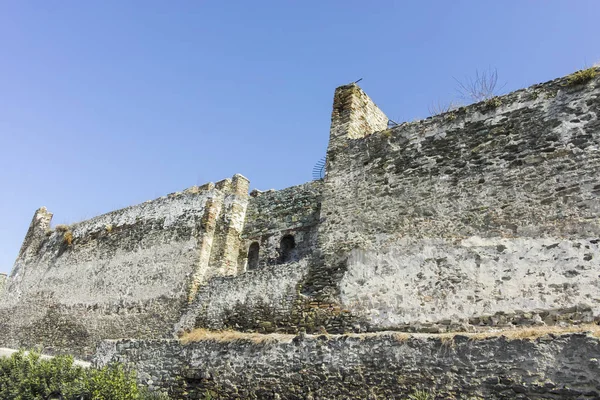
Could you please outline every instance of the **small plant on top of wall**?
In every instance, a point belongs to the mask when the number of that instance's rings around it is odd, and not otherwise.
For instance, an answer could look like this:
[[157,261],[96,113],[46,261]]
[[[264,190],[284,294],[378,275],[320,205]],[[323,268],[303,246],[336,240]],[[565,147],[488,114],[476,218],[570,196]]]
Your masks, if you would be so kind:
[[430,105],[429,110],[430,115],[446,114],[445,119],[448,121],[452,121],[458,117],[454,112],[464,104],[468,104],[484,102],[487,109],[492,109],[497,107],[502,103],[498,97],[500,95],[505,84],[498,86],[498,74],[497,69],[488,68],[487,70],[476,70],[474,76],[468,77],[461,79],[454,78],[456,85],[456,90],[460,101],[452,101],[448,103],[439,103]]
[[463,80],[459,80],[454,78],[457,84],[457,91],[462,99],[475,102],[488,101],[498,96],[505,85],[498,87],[498,74],[497,69],[488,68],[487,70],[478,71],[476,69],[474,77],[468,77]]
[[502,105],[502,102],[499,97],[494,97],[485,101],[485,107],[488,109],[494,109]]
[[567,83],[570,85],[579,85],[587,82],[591,80],[597,76],[597,71],[595,67],[591,67],[589,68],[577,71],[567,77]]
[[540,91],[536,90],[533,90],[529,95],[529,100],[534,100],[538,99],[539,95],[540,95]]
[[56,225],[55,230],[55,231],[60,232],[65,232],[69,231],[69,226],[64,224],[63,224]]
[[443,117],[447,120],[450,121],[454,121],[457,117],[456,113],[453,111],[452,111],[448,113]]
[[71,231],[69,230],[65,232],[63,236],[63,243],[67,245],[67,246],[71,246],[73,241],[73,235]]
[[449,113],[456,110],[461,107],[461,103],[455,102],[456,101],[451,101],[447,103],[440,102],[432,103],[428,108],[429,114],[433,116],[434,115]]

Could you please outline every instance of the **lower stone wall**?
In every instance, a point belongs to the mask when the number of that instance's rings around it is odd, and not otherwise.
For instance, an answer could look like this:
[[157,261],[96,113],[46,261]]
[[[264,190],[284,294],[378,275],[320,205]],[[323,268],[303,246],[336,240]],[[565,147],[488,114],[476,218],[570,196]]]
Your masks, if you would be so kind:
[[163,297],[146,302],[132,303],[123,302],[103,305],[88,305],[82,304],[66,305],[55,302],[52,298],[37,296],[12,307],[4,308],[0,307],[0,347],[39,349],[45,354],[55,355],[60,354],[70,354],[83,360],[90,360],[100,340],[130,337],[145,339],[172,338],[172,326],[177,322],[186,304],[184,297],[176,298]]
[[545,336],[534,339],[508,339],[504,337],[477,338],[465,336],[410,335],[387,332],[375,334],[320,336],[264,335],[231,333],[187,344],[174,340],[133,340],[105,341],[99,346],[95,361],[98,367],[117,360],[138,370],[138,380],[156,390],[169,391],[174,398],[205,399],[404,399],[416,390],[424,389],[436,394],[435,399],[596,399],[600,397],[600,340],[590,334],[578,333]]

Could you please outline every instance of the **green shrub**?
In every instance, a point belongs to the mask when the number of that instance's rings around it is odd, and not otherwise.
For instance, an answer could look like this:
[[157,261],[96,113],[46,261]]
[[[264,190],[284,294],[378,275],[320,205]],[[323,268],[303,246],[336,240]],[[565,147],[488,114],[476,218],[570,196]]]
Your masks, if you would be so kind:
[[93,400],[111,400],[115,399],[124,400],[136,400],[141,398],[139,390],[136,383],[134,373],[125,371],[121,364],[115,364],[117,365],[107,366],[100,369],[90,370],[88,381],[88,390]]
[[38,353],[32,352],[25,354],[22,350],[7,358],[0,358],[0,399],[44,399],[53,393],[60,393],[66,398],[72,398],[76,395],[84,392],[85,384],[85,374],[83,368],[73,365],[73,358],[68,356],[57,357],[49,360],[42,360]]
[[417,390],[410,394],[408,398],[410,400],[433,400],[434,396],[429,392],[425,390]]
[[146,388],[141,388],[140,391],[140,395],[141,395],[140,399],[145,400],[170,400],[169,396],[163,393],[159,392],[153,392],[149,390]]
[[84,399],[103,400],[127,400],[168,399],[168,397],[157,396],[147,391],[140,390],[136,384],[135,373],[126,371],[121,364],[116,364],[97,369],[92,368],[86,369],[74,364],[73,356],[59,356],[48,359],[42,359],[39,353],[33,351],[27,353],[22,350],[6,358],[0,358],[0,399],[7,400],[45,400],[51,395],[61,395],[64,400]]

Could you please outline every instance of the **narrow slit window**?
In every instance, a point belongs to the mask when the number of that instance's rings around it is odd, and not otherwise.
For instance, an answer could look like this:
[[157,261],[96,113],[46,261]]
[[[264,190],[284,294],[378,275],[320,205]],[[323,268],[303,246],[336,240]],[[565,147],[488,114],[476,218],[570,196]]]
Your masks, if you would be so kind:
[[296,253],[295,249],[296,245],[294,237],[291,235],[286,235],[281,239],[280,246],[280,262],[284,263],[296,260]]
[[259,243],[255,242],[253,242],[250,246],[248,252],[248,258],[247,269],[249,270],[253,270],[258,268],[259,262]]

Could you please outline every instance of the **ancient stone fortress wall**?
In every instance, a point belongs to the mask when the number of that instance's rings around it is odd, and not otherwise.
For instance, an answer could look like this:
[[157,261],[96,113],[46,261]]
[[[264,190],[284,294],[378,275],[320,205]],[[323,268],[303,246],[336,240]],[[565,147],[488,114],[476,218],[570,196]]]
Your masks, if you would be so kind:
[[82,357],[89,357],[99,339],[129,337],[148,338],[170,336],[175,322],[179,319],[184,306],[200,284],[210,277],[236,274],[241,231],[248,199],[248,181],[240,175],[220,182],[192,188],[151,201],[99,216],[73,225],[50,228],[51,214],[43,208],[37,211],[7,283],[0,304],[0,344],[7,347],[42,345],[49,352],[67,351]]
[[[598,316],[599,229],[598,172],[599,168],[598,79],[576,86],[563,78],[429,119],[387,130],[387,118],[356,84],[339,87],[335,93],[326,180],[283,190],[255,194],[249,205],[243,235],[248,253],[239,253],[251,270],[258,268],[259,273],[210,281],[175,329],[176,333],[194,327],[262,332],[326,331],[330,332],[396,330],[430,332],[470,330],[476,327],[593,322]],[[282,258],[284,236],[293,235],[304,263],[289,265]],[[272,294],[273,299],[259,294],[264,290]],[[277,289],[268,283],[281,280]]]
[[495,336],[479,338],[459,335],[452,337],[401,334],[389,332],[373,334],[304,336],[282,335],[218,335],[184,345],[176,340],[132,340],[106,341],[100,346],[95,362],[101,366],[115,360],[136,367],[141,382],[153,388],[171,392],[173,398],[198,399],[312,399],[316,400],[353,399],[406,399],[418,389],[425,390],[437,399],[595,399],[600,396],[600,343],[598,337],[583,333],[516,339]]
[[[343,138],[344,124],[335,125],[337,114],[347,115],[343,105],[335,104],[326,178],[323,187],[318,246],[323,256],[322,268],[341,272],[329,291],[338,296],[342,309],[348,309],[368,329],[399,329],[432,331],[462,329],[475,325],[551,324],[563,321],[590,321],[600,317],[600,119],[600,77],[583,83],[574,83],[566,77],[427,119],[376,132],[365,130],[362,139],[353,131]],[[365,97],[353,86],[339,88],[335,99],[350,96]]]
[[[187,398],[204,398],[208,389],[223,398],[392,398],[418,386],[437,387],[444,396],[482,395],[486,398],[564,398],[598,398],[598,338],[586,335],[547,336],[529,340],[411,335],[380,331],[438,332],[510,330],[516,326],[575,325],[600,320],[600,77],[583,82],[562,78],[420,121],[387,129],[388,118],[356,84],[339,87],[335,92],[325,180],[276,191],[248,193],[248,181],[241,176],[178,193],[69,226],[50,229],[51,214],[42,208],[35,215],[0,302],[0,345],[8,347],[43,345],[47,352],[67,351],[88,359],[101,339],[135,338],[103,344],[98,353],[99,363],[117,360],[135,364],[143,382],[165,388],[173,384],[175,393]],[[174,337],[196,328],[227,331],[185,346],[176,340],[138,340]]]

